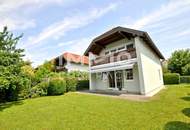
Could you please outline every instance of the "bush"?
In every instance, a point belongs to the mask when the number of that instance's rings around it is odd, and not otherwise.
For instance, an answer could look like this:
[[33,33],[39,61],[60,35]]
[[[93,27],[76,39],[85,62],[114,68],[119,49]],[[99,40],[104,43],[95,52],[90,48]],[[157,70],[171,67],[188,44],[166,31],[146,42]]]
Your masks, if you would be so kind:
[[33,97],[31,98],[35,97],[46,96],[47,94],[48,84],[49,86],[48,82],[42,82],[40,83],[39,83],[35,86],[32,88],[31,89],[29,96],[29,97]]
[[180,76],[180,83],[190,83],[190,76]]
[[188,64],[183,67],[182,68],[183,75],[190,75],[190,63]]
[[177,73],[167,73],[163,75],[164,83],[165,84],[179,84],[180,82],[180,75]]
[[60,95],[65,93],[66,91],[66,80],[65,82],[64,78],[51,78],[49,83],[48,90],[48,95]]
[[77,81],[78,80],[74,77],[70,76],[69,78],[69,75],[66,79],[66,90],[67,92],[72,91],[76,91]]
[[77,84],[77,90],[89,89],[89,80],[79,80]]

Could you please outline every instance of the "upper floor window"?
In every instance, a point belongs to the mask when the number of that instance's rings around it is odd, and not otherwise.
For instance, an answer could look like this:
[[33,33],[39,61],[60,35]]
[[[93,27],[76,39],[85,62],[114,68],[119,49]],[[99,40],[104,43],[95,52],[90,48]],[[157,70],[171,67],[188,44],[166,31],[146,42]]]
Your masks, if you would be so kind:
[[133,80],[133,69],[126,69],[126,80]]
[[125,46],[121,46],[123,47],[119,47],[118,50],[119,51],[126,49],[125,48]]
[[109,53],[109,51],[107,51],[106,50],[105,55],[108,55]]
[[134,48],[134,44],[128,44],[130,45],[126,45],[127,51],[129,49],[133,49]]
[[116,49],[114,49],[110,51],[112,52],[110,53],[115,53],[116,51]]

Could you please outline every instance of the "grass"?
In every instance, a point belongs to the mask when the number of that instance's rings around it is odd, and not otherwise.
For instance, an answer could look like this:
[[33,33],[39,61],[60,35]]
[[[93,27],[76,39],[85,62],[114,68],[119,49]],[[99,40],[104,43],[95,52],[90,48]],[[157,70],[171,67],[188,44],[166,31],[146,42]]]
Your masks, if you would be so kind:
[[149,101],[145,102],[129,101],[129,100],[106,97],[91,95],[86,95],[74,93],[70,93],[60,96],[45,97],[3,104],[0,105],[0,129],[5,130],[12,130],[16,129],[21,130],[33,129],[38,130],[75,129],[79,130],[92,129],[97,130],[116,129],[139,130],[190,130],[190,85],[184,84],[182,85],[171,85],[167,87],[167,89],[163,90]]

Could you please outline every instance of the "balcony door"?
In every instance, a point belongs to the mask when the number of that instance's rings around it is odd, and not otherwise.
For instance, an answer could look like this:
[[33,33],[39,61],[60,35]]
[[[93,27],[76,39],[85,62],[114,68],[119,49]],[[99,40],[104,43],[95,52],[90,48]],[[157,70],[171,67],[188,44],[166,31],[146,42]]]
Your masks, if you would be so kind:
[[110,71],[108,76],[109,82],[109,88],[113,88],[121,90],[123,87],[123,71],[119,70],[120,71]]

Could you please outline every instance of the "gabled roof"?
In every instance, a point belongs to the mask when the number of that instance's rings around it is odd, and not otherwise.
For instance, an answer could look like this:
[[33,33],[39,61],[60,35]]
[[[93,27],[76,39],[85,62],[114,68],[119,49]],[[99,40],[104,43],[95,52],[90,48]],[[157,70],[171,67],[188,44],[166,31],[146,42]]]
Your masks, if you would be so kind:
[[98,54],[105,46],[106,45],[118,40],[125,38],[131,39],[137,36],[143,39],[152,50],[158,55],[160,59],[164,59],[164,57],[154,43],[150,37],[147,32],[131,29],[118,26],[106,32],[99,36],[94,39],[93,40],[85,52],[84,55],[88,56],[89,51],[90,52],[93,52],[94,54]]
[[[79,64],[84,64],[88,65],[89,64],[89,60],[87,56],[83,56],[68,52],[64,53],[63,55],[61,55],[65,60],[65,61]],[[54,59],[57,59],[61,56],[58,57]]]

